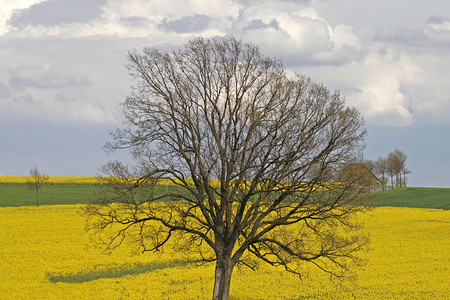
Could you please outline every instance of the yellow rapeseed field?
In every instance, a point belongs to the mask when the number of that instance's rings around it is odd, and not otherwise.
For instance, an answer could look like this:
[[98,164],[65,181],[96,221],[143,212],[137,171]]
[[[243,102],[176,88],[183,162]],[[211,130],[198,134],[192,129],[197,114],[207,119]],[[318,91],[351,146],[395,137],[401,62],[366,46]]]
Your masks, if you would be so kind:
[[[85,184],[95,183],[99,183],[103,182],[98,178],[100,177],[89,176],[49,176],[48,183],[81,183]],[[30,176],[0,176],[0,183],[26,183],[32,179]],[[171,179],[163,178],[158,180],[158,185],[174,185],[174,183]],[[211,179],[210,183],[214,186],[219,186],[221,182],[217,179]],[[194,182],[190,178],[186,179],[188,184],[194,185]],[[247,180],[247,184],[251,183]]]
[[[99,177],[91,176],[49,176],[48,183],[84,183],[82,184],[89,183],[101,183]],[[26,183],[32,179],[30,176],[0,176],[0,183]],[[159,179],[157,184],[166,185],[173,185],[173,182],[169,179]],[[218,184],[218,180],[213,180],[213,183]],[[188,179],[188,183],[189,182],[193,184],[192,180]]]
[[[89,176],[83,176],[85,177],[79,176],[49,176],[49,183],[98,183],[98,179],[97,177]],[[0,176],[0,183],[25,183],[32,178],[28,176]]]
[[[140,271],[139,267],[147,268],[156,263],[166,263],[184,259],[183,255],[166,250],[162,253],[148,253],[133,255],[129,249],[121,248],[110,254],[104,254],[98,249],[89,247],[88,234],[84,232],[84,218],[79,205],[0,208],[0,299],[210,299],[213,286],[214,264],[169,266],[146,272]],[[377,208],[361,216],[371,237],[371,251],[363,254],[368,261],[365,267],[357,271],[358,278],[352,282],[331,280],[328,276],[309,266],[305,266],[306,277],[301,280],[279,268],[262,265],[257,272],[244,268],[236,268],[233,274],[231,288],[231,299],[450,299],[450,211],[407,208]],[[76,283],[69,283],[70,279],[75,279]],[[127,274],[122,270],[130,270]]]

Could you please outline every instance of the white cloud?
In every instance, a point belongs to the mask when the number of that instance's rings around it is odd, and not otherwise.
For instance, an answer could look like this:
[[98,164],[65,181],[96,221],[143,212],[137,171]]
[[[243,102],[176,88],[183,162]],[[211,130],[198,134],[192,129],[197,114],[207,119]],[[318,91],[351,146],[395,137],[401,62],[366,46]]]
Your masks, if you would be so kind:
[[440,124],[445,124],[450,125],[450,96],[450,71],[450,54],[437,55],[439,56],[427,54],[416,55],[414,59],[421,69],[421,81],[406,86],[412,98],[412,106],[416,117],[421,123]]
[[280,6],[274,2],[264,2],[241,10],[238,18],[233,24],[231,34],[240,37],[246,41],[261,45],[264,52],[280,57],[290,65],[323,63],[338,64],[349,62],[361,56],[361,46],[358,38],[354,35],[351,27],[341,24],[333,27],[325,20],[309,5],[301,5],[288,2]]
[[413,56],[405,54],[399,54],[392,49],[384,49],[384,51],[368,53],[363,59],[341,66],[332,66],[328,65],[318,66],[304,66],[296,69],[298,73],[310,75],[313,80],[323,82],[331,89],[339,89],[346,98],[349,105],[357,107],[361,112],[368,123],[383,126],[410,126],[417,120],[417,98],[411,87],[417,85],[422,85],[424,81],[422,66]]
[[302,70],[316,79],[325,82],[334,88],[342,90],[350,105],[358,107],[368,123],[383,126],[408,126],[414,124],[450,124],[450,87],[448,83],[450,79],[450,55],[438,56],[427,54],[415,55],[402,52],[389,48],[388,50],[369,54],[363,60],[354,62],[349,65],[337,68],[328,66],[306,68]]
[[376,54],[368,55],[361,64],[357,64],[360,70],[355,72],[359,79],[355,78],[356,84],[361,91],[348,96],[349,103],[361,108],[368,121],[382,125],[389,126],[403,126],[412,125],[414,118],[411,108],[411,101],[403,91],[402,86],[421,81],[420,75],[421,69],[413,61],[410,56],[405,55],[398,57],[394,54],[389,52],[384,55]]

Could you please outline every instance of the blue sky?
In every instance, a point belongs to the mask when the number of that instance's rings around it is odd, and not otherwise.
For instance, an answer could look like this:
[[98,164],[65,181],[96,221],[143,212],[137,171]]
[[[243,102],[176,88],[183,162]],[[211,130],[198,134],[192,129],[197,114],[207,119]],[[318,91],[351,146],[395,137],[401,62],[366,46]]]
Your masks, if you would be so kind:
[[398,0],[394,1],[316,0],[281,1],[277,0],[168,0],[164,1],[148,0],[0,0],[0,175],[27,175],[34,164],[52,176],[77,175],[96,175],[98,168],[109,159],[127,159],[127,153],[119,153],[108,156],[100,147],[109,140],[108,131],[120,126],[123,120],[120,105],[130,91],[130,81],[126,67],[126,55],[129,50],[150,46],[168,49],[178,47],[193,37],[233,36],[258,45],[265,55],[281,58],[288,69],[323,83],[332,90],[340,90],[349,105],[357,107],[365,118],[368,132],[365,156],[369,160],[385,155],[397,148],[408,155],[407,166],[413,172],[409,177],[409,186],[450,187],[450,2],[446,0]]

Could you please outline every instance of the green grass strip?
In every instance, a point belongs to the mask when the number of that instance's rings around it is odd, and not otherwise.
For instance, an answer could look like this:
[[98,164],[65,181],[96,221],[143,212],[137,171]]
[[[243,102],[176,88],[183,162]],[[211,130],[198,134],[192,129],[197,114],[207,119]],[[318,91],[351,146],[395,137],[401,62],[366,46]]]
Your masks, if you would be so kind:
[[73,274],[47,274],[47,277],[50,282],[55,283],[61,282],[66,283],[80,283],[92,281],[100,279],[110,278],[118,278],[129,275],[135,275],[158,270],[183,266],[185,266],[193,262],[160,262],[162,263],[141,264],[137,264],[133,266],[124,266],[113,268],[106,269],[102,270],[96,270],[88,272],[80,272]]
[[[371,204],[376,207],[388,206],[399,207],[432,208],[439,209],[450,210],[450,188],[423,188],[409,187],[407,188],[399,188],[382,192],[374,192]],[[102,186],[98,184],[56,183],[51,183],[42,187],[39,194],[39,205],[85,204],[90,202],[93,197],[101,190]],[[0,207],[36,206],[36,193],[28,188],[27,184],[21,183],[0,183]],[[157,186],[156,193],[165,193],[169,191],[183,192],[181,188],[173,186],[163,185]]]
[[[100,185],[96,184],[59,183],[50,183],[43,186],[39,191],[39,205],[54,205],[77,204],[84,204],[89,202],[94,197],[101,187]],[[28,185],[24,183],[0,183],[0,207],[34,206],[36,206],[36,191],[29,189]]]

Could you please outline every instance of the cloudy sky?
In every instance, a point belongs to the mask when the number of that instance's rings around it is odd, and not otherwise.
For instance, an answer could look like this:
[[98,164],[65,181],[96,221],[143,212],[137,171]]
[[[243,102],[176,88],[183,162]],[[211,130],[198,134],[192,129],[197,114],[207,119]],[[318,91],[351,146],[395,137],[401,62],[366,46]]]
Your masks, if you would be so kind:
[[323,83],[332,90],[341,90],[349,105],[358,107],[365,119],[368,130],[365,158],[372,159],[385,155],[397,148],[408,155],[407,166],[414,173],[409,176],[409,186],[450,187],[450,2],[446,0],[386,0],[372,1],[350,0],[55,0],[0,0],[0,175],[27,175],[34,164],[52,176],[79,175],[96,175],[101,164],[110,159],[127,159],[125,152],[109,156],[100,148],[109,138],[108,131],[121,125],[123,120],[120,105],[130,91],[130,81],[126,66],[126,55],[129,50],[150,46],[168,49],[178,47],[193,37],[233,36],[258,45],[265,55],[281,58],[287,68]]

